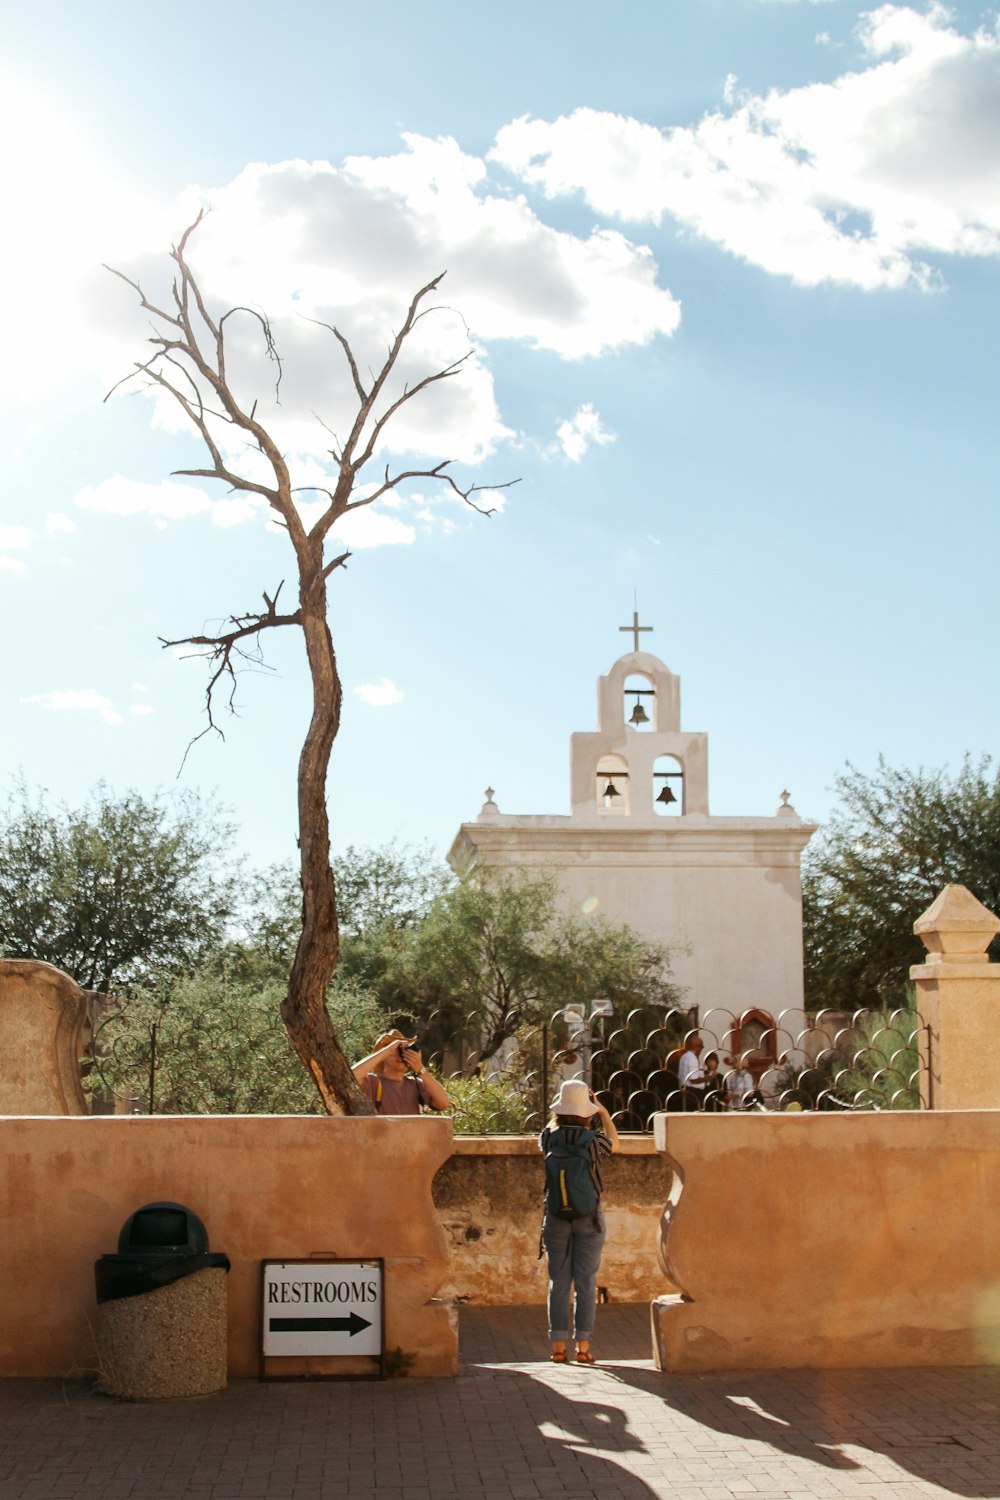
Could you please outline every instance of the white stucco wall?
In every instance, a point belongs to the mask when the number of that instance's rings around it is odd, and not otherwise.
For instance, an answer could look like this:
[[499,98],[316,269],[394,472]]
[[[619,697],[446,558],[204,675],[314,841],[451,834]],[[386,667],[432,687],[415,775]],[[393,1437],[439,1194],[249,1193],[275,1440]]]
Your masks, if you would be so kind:
[[804,1025],[803,1006],[801,889],[798,858],[812,828],[790,819],[746,820],[709,819],[688,830],[685,819],[672,819],[669,827],[645,830],[576,828],[572,819],[510,818],[463,825],[449,857],[460,870],[478,865],[547,868],[557,871],[568,908],[580,913],[589,911],[626,924],[671,948],[673,976],[687,989],[686,1003],[698,1005],[703,1024],[711,1025],[709,1014],[715,1008],[737,1014],[756,1006],[766,1011],[790,1033],[784,1051]]
[[[621,657],[598,683],[598,729],[572,735],[569,816],[504,815],[490,797],[476,821],[463,824],[447,857],[462,873],[482,865],[556,869],[568,907],[623,922],[672,949],[674,976],[686,989],[685,1003],[698,1006],[702,1026],[710,1029],[713,1009],[737,1015],[753,1007],[767,1012],[783,1030],[777,1051],[796,1050],[797,1034],[804,1028],[800,856],[815,827],[802,821],[782,793],[782,804],[772,817],[713,817],[708,810],[708,736],[681,729],[680,680],[654,656],[637,652]],[[654,802],[658,757],[672,756],[683,772],[682,795],[668,816],[659,816]],[[643,698],[652,724],[635,729],[626,720],[633,701],[625,684],[641,679],[654,690]],[[612,801],[600,797],[609,756],[614,758],[618,796]]]

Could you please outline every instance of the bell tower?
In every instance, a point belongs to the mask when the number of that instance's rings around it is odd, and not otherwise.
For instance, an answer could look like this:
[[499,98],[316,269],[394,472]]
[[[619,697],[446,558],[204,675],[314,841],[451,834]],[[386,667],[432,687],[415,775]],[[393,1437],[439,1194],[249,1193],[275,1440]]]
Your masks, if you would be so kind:
[[570,810],[568,814],[513,814],[501,810],[491,788],[476,821],[462,823],[447,858],[462,875],[478,867],[546,869],[555,872],[567,911],[626,924],[671,948],[674,978],[686,989],[686,1002],[702,1011],[779,1018],[782,1050],[793,1054],[804,1025],[800,856],[815,827],[799,818],[785,791],[772,815],[721,815],[708,813],[708,735],[681,728],[680,678],[653,654],[639,649],[642,634],[649,631],[634,614],[632,625],[619,628],[631,636],[631,647],[597,682],[597,728],[570,735]]
[[656,656],[638,650],[638,634],[653,627],[639,626],[637,613],[631,626],[619,627],[634,634],[634,650],[618,659],[597,685],[597,731],[571,735],[571,815],[574,821],[596,822],[625,819],[634,824],[656,825],[663,817],[703,818],[708,816],[708,735],[681,730],[680,681]]

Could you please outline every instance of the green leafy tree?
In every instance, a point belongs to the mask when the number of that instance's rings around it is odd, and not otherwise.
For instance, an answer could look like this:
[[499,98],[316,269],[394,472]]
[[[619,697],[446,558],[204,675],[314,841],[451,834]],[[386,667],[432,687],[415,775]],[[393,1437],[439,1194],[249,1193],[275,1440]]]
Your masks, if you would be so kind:
[[[337,890],[341,953],[336,976],[366,983],[384,970],[384,951],[397,931],[412,926],[424,916],[435,897],[448,887],[452,877],[428,849],[391,842],[383,847],[349,847],[332,861]],[[256,975],[285,973],[296,948],[301,922],[301,889],[297,872],[288,861],[251,878],[247,885],[243,917],[243,933],[227,950],[227,965],[234,971]]]
[[64,970],[84,988],[107,992],[126,989],[155,975],[191,969],[220,943],[236,897],[236,876],[229,857],[232,830],[214,806],[191,792],[145,798],[133,790],[117,796],[100,783],[82,808],[50,807],[41,791],[33,797],[23,783],[16,784],[0,817],[0,951],[5,957],[44,960]]
[[[257,982],[236,978],[228,971],[209,968],[153,990],[142,990],[126,1004],[112,1008],[103,1019],[96,1038],[95,1061],[85,1083],[90,1094],[130,1101],[142,1112],[194,1114],[322,1114],[323,1104],[292,1048],[280,1014],[283,977],[271,977]],[[374,997],[357,987],[343,984],[330,993],[327,1002],[333,1023],[349,1052],[360,1057],[386,1022]]]
[[993,912],[1000,912],[1000,771],[993,771],[990,757],[966,758],[957,775],[891,768],[881,759],[877,771],[869,776],[850,766],[835,781],[842,803],[804,856],[803,873],[806,998],[810,1009],[892,1009],[904,994],[909,967],[925,958],[923,946],[913,933],[913,923],[948,883],[962,883]]
[[385,972],[379,986],[385,1008],[403,1012],[430,1029],[436,1042],[462,1032],[475,1041],[475,1055],[481,1062],[488,1059],[525,1024],[540,1024],[569,1002],[603,995],[618,1004],[669,1003],[677,991],[670,981],[667,951],[628,928],[601,919],[570,916],[560,904],[557,878],[546,871],[481,870],[440,895],[417,926],[398,933],[385,958]]

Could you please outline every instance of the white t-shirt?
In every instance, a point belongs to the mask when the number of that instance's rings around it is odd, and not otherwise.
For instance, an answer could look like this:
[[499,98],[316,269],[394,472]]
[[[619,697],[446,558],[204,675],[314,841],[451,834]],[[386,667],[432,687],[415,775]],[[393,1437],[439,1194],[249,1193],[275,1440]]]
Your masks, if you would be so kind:
[[705,1088],[706,1079],[703,1074],[699,1057],[692,1050],[685,1050],[681,1056],[678,1067],[678,1077],[680,1087],[688,1087]]

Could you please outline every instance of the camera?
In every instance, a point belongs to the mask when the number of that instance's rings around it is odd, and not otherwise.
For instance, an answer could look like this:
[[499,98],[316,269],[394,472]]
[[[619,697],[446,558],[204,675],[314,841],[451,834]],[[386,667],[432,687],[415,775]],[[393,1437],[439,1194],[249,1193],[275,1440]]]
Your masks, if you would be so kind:
[[406,1062],[405,1053],[409,1051],[420,1054],[420,1048],[419,1041],[416,1040],[408,1045],[400,1044],[397,1049],[398,1055],[401,1061]]

